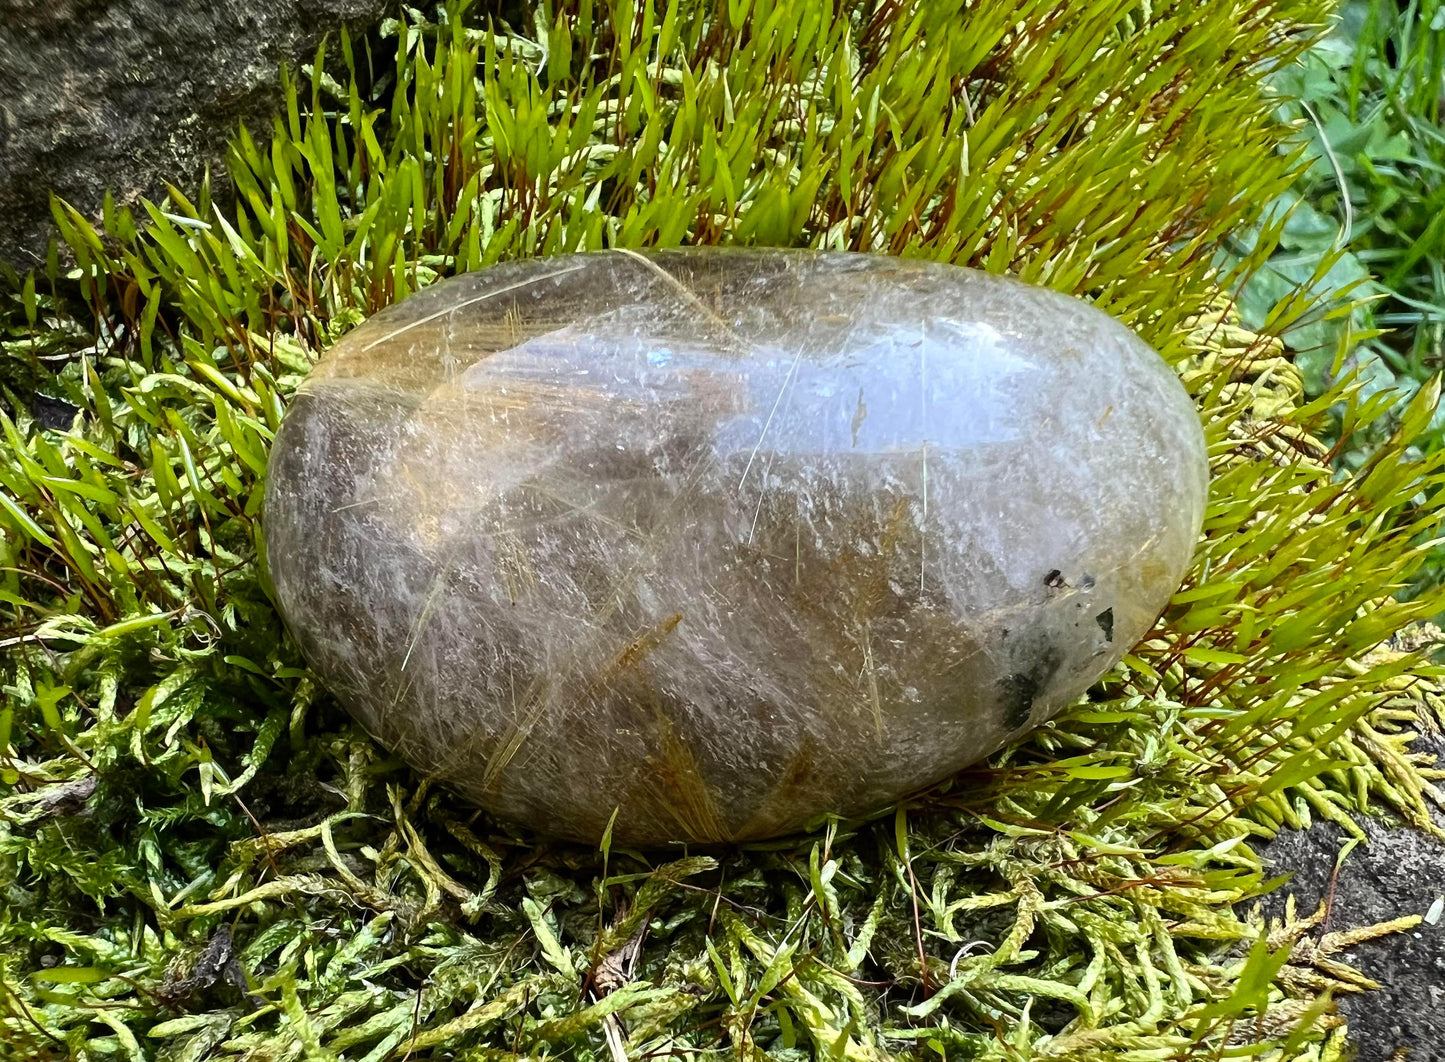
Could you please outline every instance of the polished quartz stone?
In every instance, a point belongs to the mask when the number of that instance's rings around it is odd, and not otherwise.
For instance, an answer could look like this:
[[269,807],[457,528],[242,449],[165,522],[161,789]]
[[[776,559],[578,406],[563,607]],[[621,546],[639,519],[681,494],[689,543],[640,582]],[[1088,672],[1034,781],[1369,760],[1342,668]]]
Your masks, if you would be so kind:
[[1074,700],[1148,630],[1181,580],[1200,529],[1207,484],[1204,440],[1193,404],[1161,358],[1107,315],[1062,294],[956,267],[885,257],[781,251],[682,250],[657,253],[610,252],[506,264],[440,283],[369,320],[336,345],[298,392],[273,448],[265,509],[269,564],[282,614],[314,669],[370,732],[420,770],[486,809],[553,834],[595,843],[614,814],[617,843],[757,839],[800,828],[825,813],[866,814],[985,756]]

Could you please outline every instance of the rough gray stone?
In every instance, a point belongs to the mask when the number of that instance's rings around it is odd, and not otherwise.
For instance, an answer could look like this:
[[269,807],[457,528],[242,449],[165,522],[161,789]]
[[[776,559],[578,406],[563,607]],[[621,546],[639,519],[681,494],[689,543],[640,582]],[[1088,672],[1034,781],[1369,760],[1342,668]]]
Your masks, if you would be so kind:
[[279,66],[309,59],[323,35],[345,24],[367,25],[389,9],[379,0],[0,0],[0,257],[23,269],[41,262],[51,231],[49,197],[54,191],[86,215],[95,215],[107,188],[127,204],[142,195],[158,199],[166,182],[194,190],[208,161],[218,178],[224,171],[224,146],[243,118],[266,132],[279,102]]
[[795,829],[822,812],[869,812],[978,760],[1079,695],[1149,629],[1186,570],[1200,528],[1208,474],[1195,406],[1165,363],[1128,329],[1085,303],[1048,290],[952,266],[876,256],[702,249],[645,255],[617,252],[510,264],[445,282],[375,317],[336,346],[294,400],[273,451],[265,514],[270,565],[282,611],[314,667],[371,731],[421,769],[494,811],[553,833],[595,842],[617,807],[616,840],[637,843],[758,838]]
[[[1339,997],[1339,1008],[1349,1022],[1350,1041],[1360,1062],[1445,1062],[1445,920],[1360,944],[1341,956],[1381,985],[1378,991]],[[1357,846],[1341,867],[1335,886],[1326,931],[1378,924],[1410,914],[1425,915],[1445,891],[1445,845],[1423,832],[1374,819],[1362,820],[1370,843]],[[1344,835],[1339,828],[1325,822],[1305,831],[1285,831],[1263,849],[1277,872],[1293,872],[1292,881],[1265,906],[1277,918],[1286,892],[1295,892],[1301,913],[1312,912],[1329,893],[1329,884]],[[1445,741],[1436,736],[1428,745],[1445,755]]]

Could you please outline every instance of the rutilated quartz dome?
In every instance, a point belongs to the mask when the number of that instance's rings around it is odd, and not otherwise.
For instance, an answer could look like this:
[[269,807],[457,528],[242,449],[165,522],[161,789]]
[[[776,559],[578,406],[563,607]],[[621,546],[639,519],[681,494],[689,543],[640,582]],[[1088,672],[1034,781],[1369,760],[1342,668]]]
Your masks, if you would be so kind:
[[882,807],[983,757],[1074,700],[1150,628],[1184,574],[1200,529],[1207,487],[1204,438],[1192,402],[1162,359],[1128,329],[1081,301],[1019,282],[948,265],[857,254],[699,249],[645,253],[619,251],[510,263],[442,282],[377,315],[336,344],[295,396],[271,454],[265,513],[269,565],[282,614],[314,669],[368,730],[421,771],[491,811],[552,834],[595,843],[612,817],[619,844],[757,839],[797,829],[825,813],[858,814]]

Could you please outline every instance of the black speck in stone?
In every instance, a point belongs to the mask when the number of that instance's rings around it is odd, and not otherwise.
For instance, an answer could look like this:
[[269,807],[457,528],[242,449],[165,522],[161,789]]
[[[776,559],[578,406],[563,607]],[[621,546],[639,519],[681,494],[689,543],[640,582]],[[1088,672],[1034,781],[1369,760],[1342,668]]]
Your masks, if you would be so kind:
[[1000,683],[1000,701],[1005,726],[1010,730],[1016,730],[1026,725],[1030,720],[1035,701],[1058,670],[1063,660],[1062,654],[1051,645],[1038,651],[1026,668],[1009,674]]
[[1112,643],[1113,639],[1114,618],[1112,606],[1099,613],[1095,617],[1095,621],[1103,633],[1105,640]]
[[1052,589],[1057,589],[1065,587],[1067,585],[1059,569],[1052,569],[1045,577],[1044,582],[1046,586]]

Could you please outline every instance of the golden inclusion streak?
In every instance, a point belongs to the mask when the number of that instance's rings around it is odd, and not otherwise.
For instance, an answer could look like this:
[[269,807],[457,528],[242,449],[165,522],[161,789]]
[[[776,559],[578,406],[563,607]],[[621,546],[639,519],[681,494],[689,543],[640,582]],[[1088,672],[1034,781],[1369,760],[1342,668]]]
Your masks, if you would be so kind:
[[368,351],[401,335],[408,331],[492,298],[583,269],[586,264],[576,264],[506,286],[466,300],[418,319],[382,336],[363,347],[362,351]]

